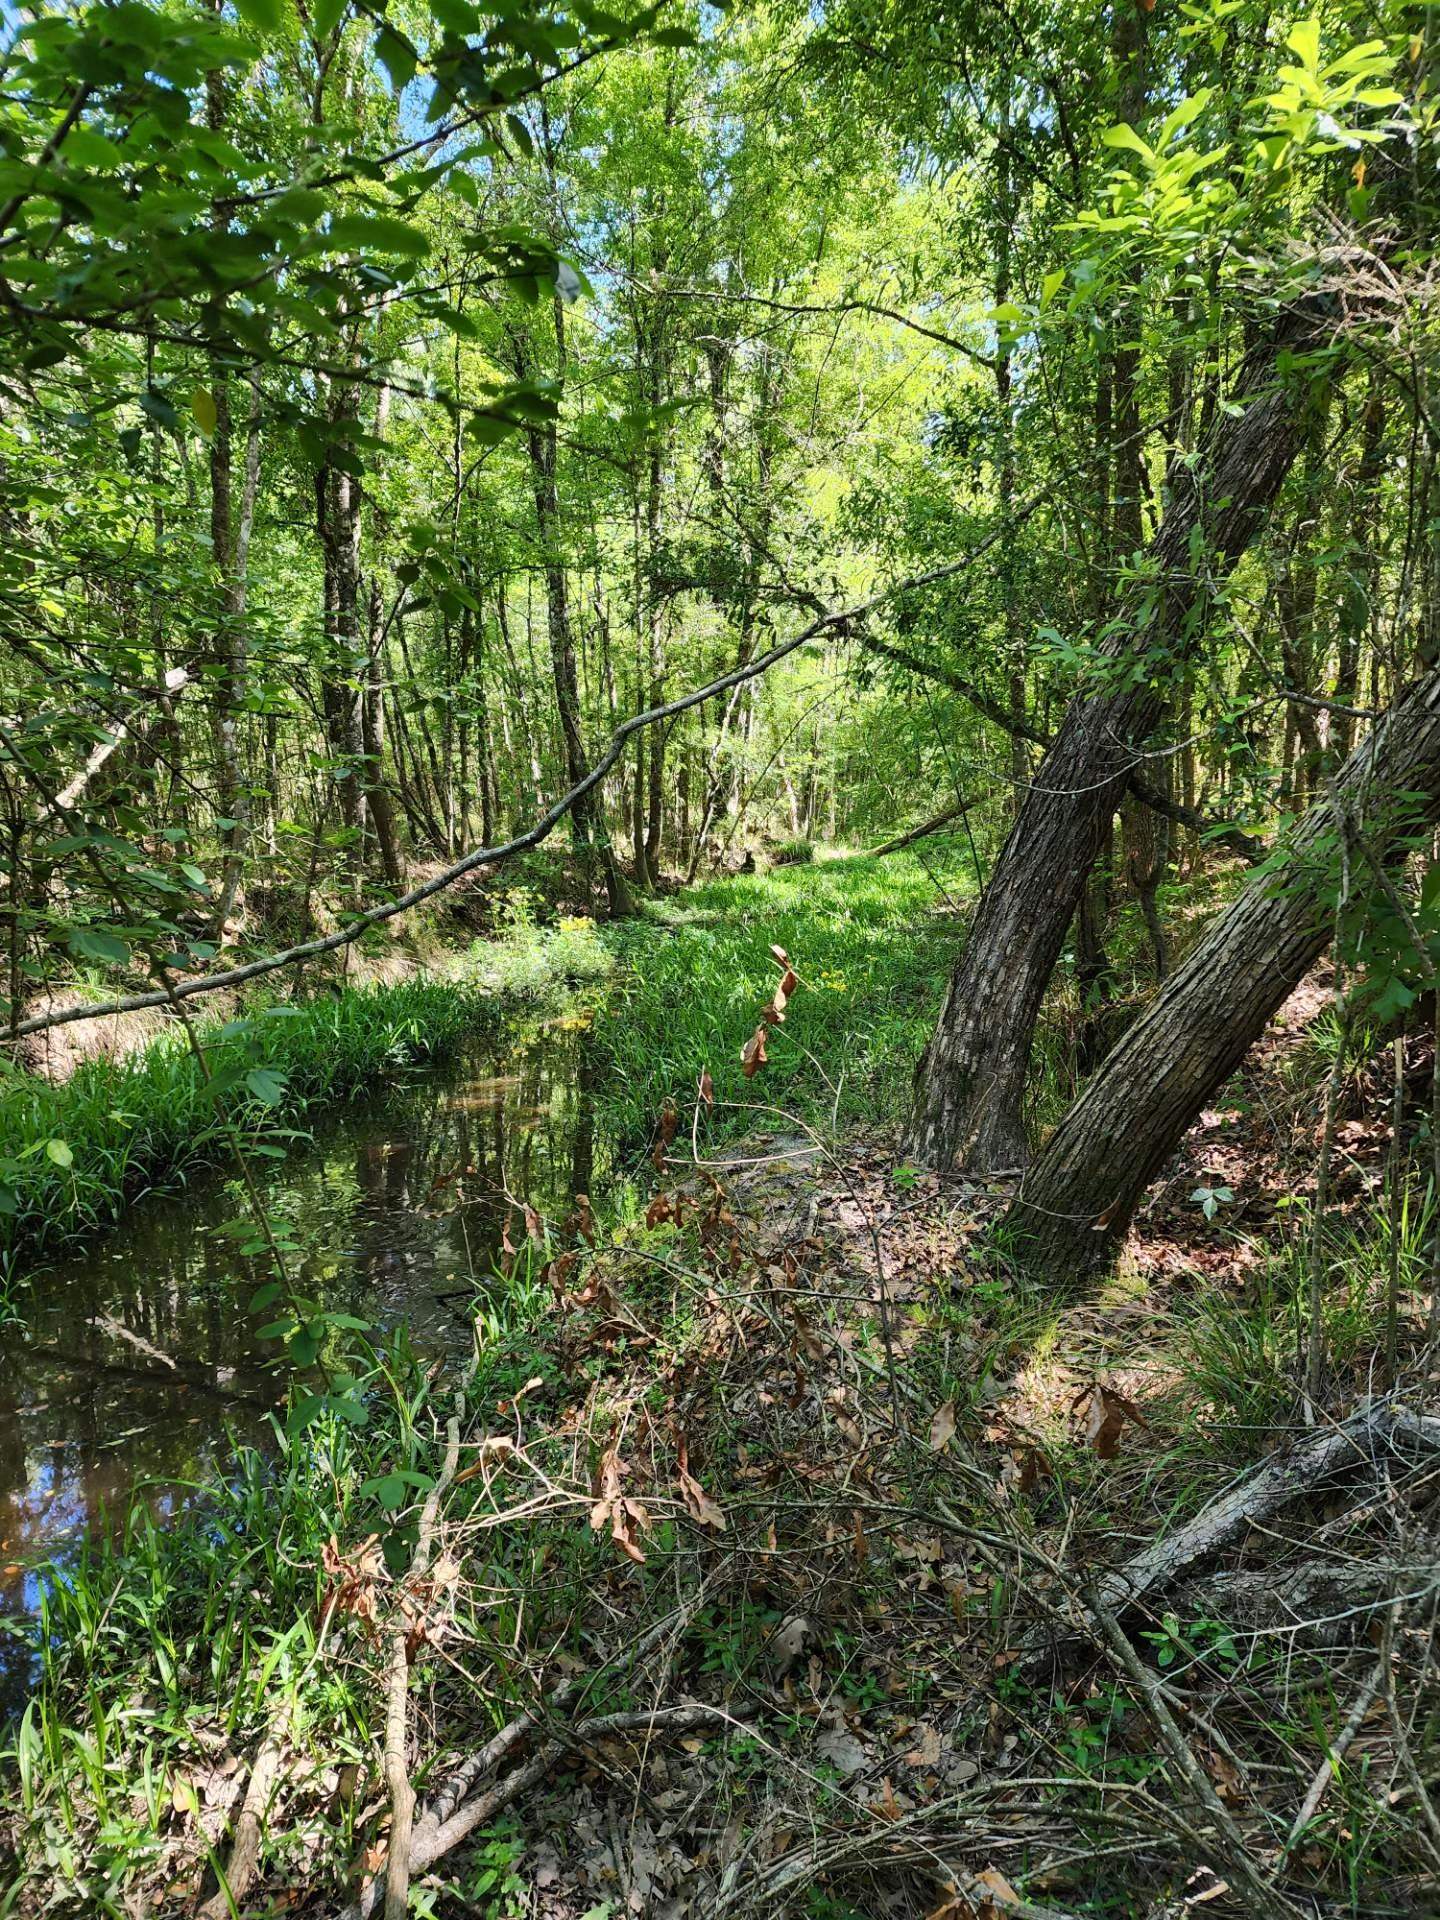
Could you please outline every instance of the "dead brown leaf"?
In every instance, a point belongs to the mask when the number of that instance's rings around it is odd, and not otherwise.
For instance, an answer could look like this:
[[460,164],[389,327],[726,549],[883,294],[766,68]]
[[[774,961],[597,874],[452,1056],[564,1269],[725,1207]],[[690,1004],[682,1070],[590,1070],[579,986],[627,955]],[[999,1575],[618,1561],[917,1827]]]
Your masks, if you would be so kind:
[[678,1478],[686,1507],[697,1524],[721,1532],[726,1530],[727,1522],[723,1511],[689,1470],[686,1443],[682,1436],[678,1446]]
[[597,1479],[597,1496],[590,1511],[590,1525],[594,1531],[602,1531],[608,1523],[612,1539],[621,1552],[637,1564],[645,1564],[646,1556],[639,1543],[639,1533],[650,1526],[650,1516],[643,1504],[625,1495],[621,1488],[621,1478],[625,1470],[615,1447],[611,1445],[602,1456]]
[[746,1079],[753,1078],[758,1069],[767,1063],[766,1040],[767,1029],[763,1021],[755,1029],[749,1041],[746,1042],[741,1052],[742,1073]]

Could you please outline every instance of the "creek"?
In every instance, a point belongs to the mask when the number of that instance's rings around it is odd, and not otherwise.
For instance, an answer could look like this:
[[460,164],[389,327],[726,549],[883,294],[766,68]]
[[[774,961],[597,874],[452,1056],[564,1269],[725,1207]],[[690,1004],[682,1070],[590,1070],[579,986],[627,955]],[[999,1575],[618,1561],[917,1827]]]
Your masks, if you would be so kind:
[[[42,1585],[91,1532],[119,1523],[139,1495],[162,1523],[192,1504],[225,1475],[238,1445],[266,1442],[286,1378],[247,1303],[269,1271],[241,1251],[229,1226],[247,1211],[237,1174],[220,1167],[198,1172],[182,1190],[139,1198],[120,1224],[40,1274],[19,1295],[20,1318],[0,1330],[0,1619],[16,1626],[36,1613]],[[524,1233],[523,1203],[553,1216],[597,1181],[589,1013],[579,1007],[548,1021],[489,1033],[437,1068],[397,1070],[397,1080],[368,1099],[306,1116],[307,1137],[279,1159],[252,1160],[266,1205],[286,1218],[304,1255],[293,1277],[302,1294],[368,1322],[377,1340],[402,1328],[422,1358],[469,1351],[473,1298],[496,1284],[507,1221],[517,1245]],[[0,1638],[0,1688],[12,1701],[30,1666],[30,1648],[7,1633]]]

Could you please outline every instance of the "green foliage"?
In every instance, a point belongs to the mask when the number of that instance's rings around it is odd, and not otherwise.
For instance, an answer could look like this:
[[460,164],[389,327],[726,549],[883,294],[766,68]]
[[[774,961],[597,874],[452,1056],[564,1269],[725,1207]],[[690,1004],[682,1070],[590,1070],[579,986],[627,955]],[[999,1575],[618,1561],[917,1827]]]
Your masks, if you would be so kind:
[[[688,1117],[702,1071],[710,1070],[717,1103],[712,1125],[723,1136],[752,1129],[785,1132],[787,1117],[821,1125],[899,1116],[906,1100],[910,1066],[928,1034],[957,939],[954,921],[935,913],[934,866],[963,888],[966,863],[958,846],[931,843],[928,868],[907,852],[879,860],[847,857],[710,883],[640,925],[617,927],[612,935],[634,974],[595,1029],[607,1072],[601,1099],[620,1136],[635,1141],[648,1135],[667,1097]],[[778,978],[770,947],[785,949],[801,982],[768,1042],[769,1065],[748,1083],[741,1075],[739,1054]]]
[[229,1159],[232,1127],[237,1125],[250,1153],[282,1150],[291,1133],[281,1122],[302,1119],[308,1107],[359,1096],[415,1064],[444,1057],[479,1022],[496,1017],[496,1002],[460,985],[420,980],[262,1007],[245,1019],[199,1028],[211,1078],[203,1076],[182,1034],[171,1034],[126,1061],[86,1061],[59,1087],[11,1070],[0,1086],[0,1257],[12,1271],[21,1256],[30,1261],[110,1221],[148,1190],[184,1179],[187,1170]]

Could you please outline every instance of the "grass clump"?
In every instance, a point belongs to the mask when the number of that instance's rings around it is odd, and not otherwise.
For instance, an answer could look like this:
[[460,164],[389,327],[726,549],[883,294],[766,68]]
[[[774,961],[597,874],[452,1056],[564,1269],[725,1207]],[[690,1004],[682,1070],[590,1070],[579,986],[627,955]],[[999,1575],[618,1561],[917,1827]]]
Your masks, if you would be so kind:
[[[719,1130],[736,1134],[754,1125],[757,1107],[780,1108],[804,1121],[847,1124],[897,1117],[906,1103],[912,1066],[928,1035],[958,941],[955,921],[934,912],[938,892],[963,885],[964,863],[943,843],[930,843],[924,864],[914,855],[840,858],[713,882],[657,907],[647,920],[617,927],[606,934],[629,965],[630,977],[596,1031],[607,1069],[603,1098],[611,1122],[623,1140],[643,1135],[668,1096],[688,1105],[705,1068],[714,1079]],[[740,1077],[740,1052],[778,978],[770,947],[784,948],[801,981],[783,1024],[771,1031],[764,1080],[747,1083]]]

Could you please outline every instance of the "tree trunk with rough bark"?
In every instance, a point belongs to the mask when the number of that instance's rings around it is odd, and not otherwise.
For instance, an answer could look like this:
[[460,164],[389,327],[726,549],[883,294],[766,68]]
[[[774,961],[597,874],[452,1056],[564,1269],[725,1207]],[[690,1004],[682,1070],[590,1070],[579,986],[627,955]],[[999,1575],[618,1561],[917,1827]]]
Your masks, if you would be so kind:
[[366,799],[386,882],[394,891],[404,891],[405,874],[384,767],[384,727],[382,647],[383,626],[379,582],[372,580],[369,607],[366,681],[362,693],[362,741],[364,753]]
[[1399,839],[1440,816],[1440,671],[1432,671],[1351,755],[1328,793],[1311,807],[1291,834],[1283,876],[1258,874],[1237,900],[1221,914],[1139,1021],[1115,1047],[1033,1164],[1006,1220],[1023,1261],[1057,1280],[1073,1280],[1107,1264],[1123,1239],[1138,1202],[1202,1108],[1233,1073],[1278,1007],[1293,992],[1330,941],[1339,857],[1340,812],[1351,847],[1352,868],[1363,862],[1361,835],[1377,860],[1388,859]]
[[[1014,1167],[1027,1158],[1022,1103],[1032,1034],[1044,994],[1092,864],[1137,765],[1137,752],[1160,719],[1166,701],[1166,676],[1136,677],[1127,670],[1144,655],[1183,657],[1202,632],[1206,581],[1227,574],[1260,527],[1291,465],[1301,438],[1305,385],[1283,377],[1285,352],[1308,344],[1314,325],[1302,310],[1283,317],[1269,342],[1252,356],[1239,383],[1244,411],[1223,417],[1206,461],[1169,510],[1144,556],[1144,574],[1132,586],[1123,618],[1113,623],[1098,651],[1118,669],[1111,684],[1075,698],[1041,764],[978,908],[970,938],[951,980],[937,1027],[918,1069],[907,1151],[923,1162],[947,1169],[962,1161],[976,1169]],[[1197,547],[1210,556],[1210,566],[1197,565]]]

